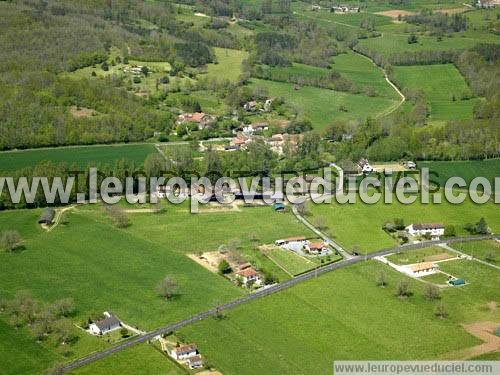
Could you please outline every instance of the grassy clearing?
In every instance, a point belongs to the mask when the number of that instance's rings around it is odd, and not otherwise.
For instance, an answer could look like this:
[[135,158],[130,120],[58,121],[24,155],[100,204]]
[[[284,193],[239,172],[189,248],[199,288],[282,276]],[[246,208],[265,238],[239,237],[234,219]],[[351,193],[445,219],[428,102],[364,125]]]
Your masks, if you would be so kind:
[[463,93],[471,93],[464,79],[453,64],[447,64],[444,65],[410,66],[406,67],[395,67],[394,72],[395,78],[401,87],[409,88],[415,90],[422,90],[425,94],[431,109],[431,120],[438,120],[465,119],[471,119],[473,107],[477,100],[461,100]]
[[418,162],[418,168],[429,168],[430,172],[435,172],[436,174],[432,175],[432,179],[444,186],[445,182],[451,177],[462,177],[468,184],[476,177],[484,177],[488,179],[493,186],[495,177],[500,176],[500,159],[490,159],[488,160],[454,161],[440,161]]
[[[397,101],[379,97],[370,97],[363,95],[357,95],[330,90],[307,86],[302,87],[298,90],[294,90],[294,84],[277,82],[256,79],[252,79],[252,85],[261,85],[268,88],[270,96],[283,97],[286,101],[294,106],[302,113],[311,119],[314,127],[320,130],[323,129],[334,120],[342,120],[363,119],[369,117],[374,117],[378,114],[382,113],[388,108],[395,104]],[[341,105],[347,109],[347,112],[339,110]]]
[[460,251],[470,255],[478,259],[485,260],[486,254],[491,253],[495,254],[494,260],[490,260],[491,263],[500,263],[500,243],[496,241],[481,241],[479,242],[468,243],[458,244],[454,244],[453,247]]
[[437,285],[442,285],[447,284],[448,279],[448,275],[447,275],[443,273],[440,272],[430,275],[419,278],[425,281],[430,282]]
[[280,249],[274,249],[267,254],[269,258],[282,267],[287,270],[290,274],[295,275],[302,273],[311,269],[315,267],[318,264],[314,262],[291,251]]
[[81,146],[40,149],[36,149],[13,151],[0,152],[0,170],[5,171],[10,171],[19,170],[23,168],[33,166],[42,161],[48,160],[56,163],[65,162],[68,166],[75,165],[80,168],[84,168],[88,166],[96,166],[100,164],[113,164],[117,161],[123,159],[132,160],[138,164],[142,164],[148,155],[157,152],[153,144],[131,144],[129,145]]
[[337,203],[329,204],[311,205],[311,211],[314,218],[320,216],[325,219],[328,226],[327,232],[334,236],[339,243],[349,250],[358,245],[362,253],[396,245],[396,241],[382,229],[383,224],[396,218],[403,218],[406,224],[432,222],[442,222],[446,225],[454,225],[457,231],[457,235],[463,235],[467,234],[462,227],[467,223],[477,223],[481,217],[485,217],[487,222],[494,232],[500,231],[500,217],[497,212],[498,208],[492,203],[477,205],[468,200],[459,205],[453,205],[446,202],[443,196],[443,204],[423,204],[418,201],[407,206],[398,202],[394,196],[393,204],[384,204],[382,199],[377,204],[371,205],[362,203],[358,196],[356,204],[347,204],[341,205]]
[[[330,374],[332,360],[351,359],[427,359],[436,358],[447,352],[479,344],[479,340],[467,334],[458,324],[473,320],[494,320],[500,318],[499,312],[486,310],[485,306],[488,301],[499,299],[498,276],[479,264],[475,279],[482,282],[473,283],[464,288],[448,289],[443,292],[442,300],[450,314],[449,319],[437,319],[434,315],[435,303],[426,301],[423,295],[424,284],[413,280],[409,280],[414,295],[405,301],[394,297],[395,284],[404,276],[376,262],[367,262],[330,273],[278,294],[251,303],[228,313],[226,319],[218,321],[210,319],[185,328],[180,332],[191,341],[195,341],[203,352],[225,374],[264,374],[301,373]],[[389,284],[386,288],[376,287],[376,276],[383,268]],[[427,327],[424,335],[421,327]]]
[[[408,36],[411,34],[400,34],[384,33],[383,36],[374,38],[363,39],[359,41],[359,44],[367,47],[371,50],[387,57],[395,53],[415,52],[423,50],[439,50],[462,49],[468,49],[479,43],[484,42],[484,38],[465,36],[444,37],[441,41],[438,41],[436,37],[418,35],[418,43],[412,44],[408,44]],[[495,41],[496,39],[491,40]]]
[[396,264],[401,265],[412,264],[421,262],[428,261],[434,256],[443,254],[447,254],[450,258],[456,256],[453,254],[448,252],[440,247],[432,247],[409,252],[400,253],[396,253],[386,257],[388,260]]
[[248,57],[248,52],[239,50],[228,49],[224,48],[214,48],[218,64],[208,64],[207,69],[208,73],[207,75],[212,78],[223,79],[227,79],[231,81],[237,81],[241,73],[241,67],[242,61]]
[[366,86],[373,87],[378,95],[394,99],[398,99],[399,97],[395,91],[387,82],[384,77],[382,70],[377,67],[370,61],[364,57],[349,50],[347,53],[336,56],[333,61],[334,61],[333,69],[339,72],[343,76],[362,86]]
[[147,344],[141,344],[117,353],[112,356],[95,362],[91,364],[78,369],[72,373],[79,375],[90,374],[88,375],[126,374],[143,375],[158,374],[168,375],[185,374],[186,372],[181,369],[168,358],[152,346]]

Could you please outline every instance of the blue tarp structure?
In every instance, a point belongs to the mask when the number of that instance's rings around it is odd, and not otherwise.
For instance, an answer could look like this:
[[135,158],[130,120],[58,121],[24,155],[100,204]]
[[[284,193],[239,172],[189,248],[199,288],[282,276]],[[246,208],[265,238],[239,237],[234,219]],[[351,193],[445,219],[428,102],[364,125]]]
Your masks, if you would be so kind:
[[454,286],[464,285],[465,284],[465,280],[461,278],[457,278],[459,279],[450,280],[449,283]]

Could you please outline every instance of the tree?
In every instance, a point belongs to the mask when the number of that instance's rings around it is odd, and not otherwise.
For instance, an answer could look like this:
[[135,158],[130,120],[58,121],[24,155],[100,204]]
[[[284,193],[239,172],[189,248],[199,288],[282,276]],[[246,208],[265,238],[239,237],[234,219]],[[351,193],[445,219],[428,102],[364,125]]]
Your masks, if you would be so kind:
[[101,65],[102,70],[105,71],[109,71],[109,64],[108,66],[107,62],[103,62]]
[[120,330],[120,335],[123,337],[121,338],[125,338],[130,336],[128,329],[124,327],[123,326]]
[[106,204],[105,209],[107,213],[113,222],[116,227],[121,228],[125,228],[129,226],[130,225],[130,221],[124,209],[120,207],[117,205],[107,205]]
[[173,277],[167,276],[157,284],[156,289],[157,293],[162,297],[166,299],[170,299],[171,298],[177,293],[178,287],[176,280]]
[[405,298],[410,296],[411,294],[410,290],[409,283],[407,280],[403,279],[398,282],[396,289],[396,296],[398,296],[400,298]]
[[490,262],[495,262],[496,256],[496,254],[494,250],[490,249],[485,254],[485,258],[484,256],[485,261]]
[[57,364],[52,367],[48,369],[44,372],[44,375],[63,375],[65,372],[65,366],[62,364]]
[[21,245],[23,241],[19,233],[15,230],[9,230],[2,232],[0,235],[0,248],[1,248],[6,251],[12,252],[19,248],[20,248]]
[[158,153],[148,155],[144,162],[144,170],[148,178],[155,177],[160,177],[160,174],[165,171],[166,167],[164,157]]
[[315,219],[314,223],[316,228],[321,231],[325,229],[327,229],[326,219],[322,216],[319,216]]
[[427,300],[435,300],[440,298],[440,292],[439,288],[436,285],[429,283],[427,284],[426,285],[424,291],[424,295]]
[[481,218],[477,224],[476,229],[476,233],[479,234],[488,234],[489,232],[488,226],[484,217],[481,217]]
[[149,68],[146,66],[142,66],[141,69],[141,71],[144,75],[145,76],[147,77],[149,73]]
[[452,237],[456,236],[456,231],[455,226],[451,225],[446,225],[444,231],[444,236],[447,237]]
[[445,306],[441,301],[436,307],[435,311],[435,315],[438,317],[443,319],[447,317],[449,315]]
[[56,340],[59,345],[64,345],[69,344],[75,341],[78,337],[74,332],[74,328],[72,323],[66,319],[62,319],[54,322],[54,332],[56,336]]
[[408,44],[413,44],[418,43],[418,38],[415,34],[411,34],[408,38]]
[[71,315],[75,312],[75,307],[74,300],[71,298],[66,298],[58,300],[57,301],[53,303],[51,307],[51,311],[53,312],[56,317],[67,317]]
[[401,230],[405,229],[405,225],[404,220],[403,218],[394,218],[394,223],[396,230]]
[[385,287],[387,284],[385,272],[381,271],[380,271],[377,277],[377,278],[376,282],[377,286],[381,287]]
[[218,268],[218,270],[221,275],[227,274],[231,272],[232,270],[228,262],[224,259],[219,263]]

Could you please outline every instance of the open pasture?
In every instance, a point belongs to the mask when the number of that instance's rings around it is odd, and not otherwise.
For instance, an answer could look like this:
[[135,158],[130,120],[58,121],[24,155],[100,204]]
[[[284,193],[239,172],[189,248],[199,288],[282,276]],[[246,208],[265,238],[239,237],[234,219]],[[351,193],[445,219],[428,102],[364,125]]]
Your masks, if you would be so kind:
[[157,152],[153,144],[118,144],[116,145],[83,146],[52,148],[34,149],[0,152],[0,171],[14,171],[33,166],[42,161],[51,161],[55,163],[59,163],[63,162],[70,166],[74,164],[79,168],[86,168],[88,165],[93,166],[109,164],[114,164],[117,160],[126,159],[133,161],[138,164],[142,164],[147,156],[153,153]]
[[395,79],[400,87],[407,88],[414,90],[422,90],[425,94],[430,107],[430,120],[472,119],[473,106],[477,100],[462,100],[462,95],[470,95],[470,91],[464,79],[453,65],[449,64],[443,65],[410,66],[400,67],[394,67],[394,73]]
[[[437,358],[449,352],[476,345],[481,342],[461,328],[459,323],[477,320],[500,320],[499,312],[486,309],[487,302],[499,299],[498,278],[489,268],[479,264],[474,280],[478,280],[463,288],[448,288],[442,292],[442,300],[450,314],[446,320],[434,317],[435,302],[427,301],[422,294],[425,284],[409,279],[412,296],[407,299],[400,299],[394,296],[395,286],[404,276],[381,264],[370,261],[333,272],[269,297],[252,302],[250,306],[239,307],[227,313],[223,320],[208,319],[179,331],[191,341],[197,342],[198,346],[224,374],[247,374],[264,373],[268,374],[299,373],[330,374],[333,360],[374,359],[426,359]],[[385,272],[388,285],[384,288],[377,287],[375,280],[381,271]],[[424,334],[421,327],[426,327]]]
[[339,203],[311,205],[310,208],[313,218],[322,217],[325,221],[328,228],[326,232],[330,233],[338,242],[348,250],[352,250],[356,245],[362,253],[374,251],[383,248],[397,245],[396,240],[386,233],[382,228],[385,223],[396,218],[403,218],[406,226],[412,223],[431,223],[440,222],[446,225],[454,225],[458,236],[467,234],[463,228],[466,223],[477,223],[481,217],[485,218],[488,224],[494,232],[500,231],[500,217],[497,212],[498,208],[492,203],[477,205],[468,200],[458,205],[448,204],[442,196],[443,204],[421,204],[419,196],[415,203],[407,205],[398,202],[395,196],[392,204],[384,204],[382,199],[376,204],[365,204],[357,197],[356,204],[337,204]]
[[323,129],[334,120],[342,120],[363,119],[369,117],[374,117],[383,112],[397,102],[388,98],[376,97],[369,97],[365,95],[347,93],[307,86],[302,87],[295,91],[294,85],[289,83],[275,82],[266,80],[252,79],[252,85],[261,85],[267,87],[271,96],[282,97],[289,103],[296,107],[299,111],[310,119],[313,123],[313,127],[319,130]]

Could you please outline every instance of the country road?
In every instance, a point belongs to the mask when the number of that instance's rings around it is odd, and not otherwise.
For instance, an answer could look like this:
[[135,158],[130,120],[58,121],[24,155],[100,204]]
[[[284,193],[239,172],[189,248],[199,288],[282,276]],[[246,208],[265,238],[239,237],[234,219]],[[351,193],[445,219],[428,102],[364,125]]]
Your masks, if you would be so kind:
[[405,245],[391,248],[382,249],[364,256],[357,256],[334,263],[329,264],[300,275],[281,283],[273,285],[217,307],[195,315],[175,323],[169,324],[140,336],[135,337],[129,340],[102,351],[93,353],[87,356],[67,364],[63,367],[63,371],[67,372],[106,357],[112,354],[141,343],[146,342],[160,335],[175,331],[189,325],[207,318],[218,315],[220,312],[231,309],[251,301],[289,288],[295,285],[314,278],[320,275],[370,259],[395,252],[402,252],[409,251],[440,244],[462,242],[476,241],[490,239],[500,239],[500,235],[491,235],[487,236],[478,236],[460,237],[443,240],[429,241],[422,243]]

